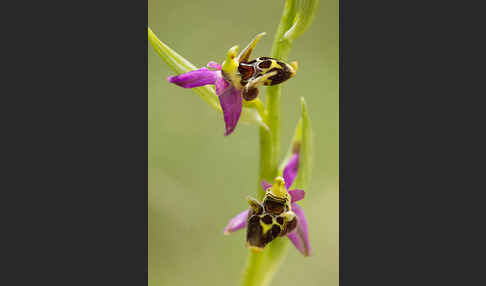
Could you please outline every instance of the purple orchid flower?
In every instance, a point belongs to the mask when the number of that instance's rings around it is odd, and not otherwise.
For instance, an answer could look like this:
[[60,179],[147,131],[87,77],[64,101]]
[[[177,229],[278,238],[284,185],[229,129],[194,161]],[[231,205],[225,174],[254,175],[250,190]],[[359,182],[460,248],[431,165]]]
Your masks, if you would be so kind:
[[[283,175],[285,183],[285,188],[290,196],[291,200],[291,209],[295,214],[297,218],[297,227],[291,232],[287,234],[287,236],[298,250],[305,256],[310,256],[311,252],[311,249],[308,236],[308,230],[307,221],[302,208],[297,203],[297,201],[302,200],[305,195],[305,190],[296,189],[288,190],[293,183],[298,173],[299,154],[295,152],[290,159],[284,170]],[[248,209],[240,213],[230,220],[224,230],[224,234],[228,235],[247,226],[247,222],[250,209]],[[261,185],[266,192],[272,188],[272,184],[263,180]]]
[[211,69],[205,67],[179,75],[167,77],[168,81],[184,88],[194,88],[207,85],[215,85],[216,92],[222,109],[226,128],[225,136],[231,134],[234,130],[239,120],[242,111],[243,101],[251,101],[256,99],[258,95],[258,87],[262,85],[273,85],[278,84],[294,76],[297,70],[297,62],[293,62],[289,64],[267,57],[262,57],[249,62],[249,58],[258,41],[266,33],[262,33],[257,35],[243,51],[237,57],[238,46],[235,46],[228,50],[226,59],[221,66],[215,62],[209,62],[207,66]]
[[209,62],[207,66],[213,70],[204,67],[200,69],[179,75],[175,76],[168,76],[168,81],[184,88],[193,88],[208,85],[215,85],[216,93],[218,96],[223,113],[226,129],[225,136],[231,134],[234,130],[240,117],[242,108],[242,102],[241,91],[226,81],[222,75],[222,66],[214,62]]

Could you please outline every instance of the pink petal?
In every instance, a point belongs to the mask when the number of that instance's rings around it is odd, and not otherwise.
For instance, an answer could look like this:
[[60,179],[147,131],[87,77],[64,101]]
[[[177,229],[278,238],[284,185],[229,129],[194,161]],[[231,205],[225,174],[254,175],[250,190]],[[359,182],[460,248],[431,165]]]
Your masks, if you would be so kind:
[[297,234],[295,229],[294,231],[286,235],[293,244],[299,251],[300,252],[305,256],[305,254],[303,251],[304,247],[303,245],[303,241],[299,239],[299,238]]
[[261,183],[262,185],[262,186],[265,191],[270,188],[273,187],[271,186],[273,185],[268,182],[264,180],[263,179]]
[[230,220],[227,226],[225,227],[224,232],[225,235],[231,234],[232,232],[236,231],[245,227],[248,216],[249,209],[246,210],[240,213]]
[[210,61],[207,65],[207,67],[218,70],[221,70],[222,69],[221,65],[220,65],[217,63],[213,61]]
[[296,213],[298,220],[297,228],[294,231],[287,235],[296,248],[305,256],[311,256],[311,249],[308,236],[308,231],[307,222],[305,217],[304,212],[300,206],[293,202],[292,206],[292,210]]
[[298,172],[299,162],[299,155],[298,153],[294,153],[291,157],[286,166],[283,172],[283,177],[285,181],[285,183],[287,190],[292,185],[296,177]]
[[237,89],[232,85],[228,83],[221,77],[217,78],[215,85],[216,87],[216,92],[218,95],[222,109],[224,118],[226,131],[225,136],[231,134],[234,130],[237,124],[241,114],[242,108],[242,102],[241,91]]
[[182,74],[174,76],[169,76],[167,79],[169,82],[185,88],[191,88],[198,87],[211,84],[215,84],[215,83],[218,78],[222,78],[220,71],[213,71],[208,69],[204,67],[200,69],[192,71]]
[[291,203],[293,203],[302,200],[305,196],[305,192],[304,190],[296,189],[292,189],[294,190],[289,190],[288,193],[290,194],[291,198]]
[[230,84],[226,81],[225,81],[223,77],[219,78],[215,81],[216,94],[219,96],[228,88]]

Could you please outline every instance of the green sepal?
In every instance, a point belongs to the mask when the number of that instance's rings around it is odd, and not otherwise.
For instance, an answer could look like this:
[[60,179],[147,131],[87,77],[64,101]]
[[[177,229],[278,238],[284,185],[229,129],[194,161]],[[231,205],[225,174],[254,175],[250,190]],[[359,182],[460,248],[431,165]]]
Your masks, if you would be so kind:
[[[185,73],[197,69],[197,67],[158,39],[158,37],[154,34],[150,28],[148,28],[148,40],[154,48],[157,53],[173,72],[180,74]],[[203,87],[192,88],[198,95],[212,107],[219,111],[222,115],[222,110],[219,101],[219,99],[213,87],[207,86],[201,86]],[[247,108],[243,107],[242,112],[240,117],[240,121],[247,124],[256,124],[268,130],[268,127],[256,107]]]
[[295,130],[293,138],[285,158],[279,168],[279,173],[282,174],[285,167],[293,153],[299,152],[299,166],[298,173],[293,185],[295,188],[302,189],[306,189],[311,175],[313,156],[313,135],[309,116],[305,99],[301,96],[301,116]]
[[249,108],[243,107],[242,112],[240,117],[240,121],[241,123],[250,124],[254,124],[258,125],[262,127],[269,132],[269,128],[264,119],[258,111],[257,109],[253,108]]
[[262,32],[255,36],[252,40],[241,52],[238,56],[237,58],[237,62],[247,62],[257,43],[259,42],[260,38],[267,34],[265,33],[267,32]]
[[[159,40],[149,27],[148,29],[148,39],[154,48],[157,53],[162,59],[175,73],[180,74],[188,72],[197,69],[197,67]],[[197,94],[211,106],[216,109],[222,112],[221,108],[219,104],[219,100],[213,88],[208,86],[204,86],[202,87],[192,88]]]
[[292,41],[296,39],[306,31],[311,25],[314,20],[318,10],[319,6],[319,0],[300,0],[300,6],[298,11],[294,19],[292,27],[284,34],[283,38],[287,40]]

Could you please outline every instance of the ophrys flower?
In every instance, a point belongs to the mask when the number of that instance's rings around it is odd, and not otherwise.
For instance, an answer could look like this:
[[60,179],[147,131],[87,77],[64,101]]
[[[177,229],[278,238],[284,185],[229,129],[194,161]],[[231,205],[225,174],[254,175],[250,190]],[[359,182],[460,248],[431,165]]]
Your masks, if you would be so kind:
[[247,234],[246,239],[247,247],[255,251],[260,251],[271,241],[280,236],[287,236],[298,250],[305,256],[309,256],[311,251],[309,242],[307,222],[303,210],[296,202],[304,198],[306,192],[296,189],[288,190],[292,184],[297,175],[298,169],[299,156],[297,152],[292,156],[284,170],[283,177],[276,177],[274,185],[262,180],[262,187],[266,192],[261,203],[249,196],[248,200],[250,208],[242,212],[230,220],[224,231],[225,234],[229,234],[237,230],[247,227]]
[[216,90],[223,113],[226,130],[225,135],[231,134],[234,130],[239,120],[244,102],[254,101],[258,95],[258,87],[264,85],[274,85],[282,83],[295,75],[297,70],[297,62],[293,62],[289,64],[273,58],[265,57],[260,57],[255,60],[249,61],[249,57],[260,39],[266,33],[262,33],[257,35],[243,51],[238,55],[238,46],[234,46],[229,49],[225,60],[221,66],[215,62],[209,62],[206,69],[206,67],[175,76],[168,77],[168,81],[184,88],[193,88],[206,85],[215,85]]

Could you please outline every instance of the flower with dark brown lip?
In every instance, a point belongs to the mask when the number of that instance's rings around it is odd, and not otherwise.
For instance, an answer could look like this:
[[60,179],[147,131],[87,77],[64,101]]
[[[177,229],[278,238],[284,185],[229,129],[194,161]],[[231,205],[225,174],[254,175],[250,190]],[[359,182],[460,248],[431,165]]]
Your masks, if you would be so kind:
[[[283,172],[283,177],[277,177],[274,185],[262,180],[262,187],[268,193],[274,193],[276,197],[282,197],[287,195],[291,198],[289,202],[290,206],[288,210],[284,209],[275,213],[267,214],[261,205],[255,200],[250,198],[249,201],[251,206],[250,209],[243,211],[230,220],[224,230],[224,234],[228,235],[249,225],[255,227],[247,231],[247,239],[250,238],[250,241],[247,240],[247,245],[253,250],[262,250],[265,245],[280,235],[283,234],[287,236],[298,250],[305,256],[310,256],[311,250],[308,235],[308,230],[307,221],[303,210],[296,202],[305,198],[305,191],[297,189],[289,190],[295,179],[298,172],[299,154],[295,152],[290,159]],[[296,220],[291,217],[287,220],[294,225],[289,225],[290,232],[286,232],[285,228],[281,228],[277,231],[273,229],[276,225],[283,225],[283,219],[281,215],[285,215],[288,213],[294,213]],[[264,236],[258,236],[251,233],[260,231],[259,225],[265,226],[269,227]],[[258,221],[259,217],[262,222]]]
[[[234,46],[229,49],[225,60],[221,66],[215,62],[209,62],[206,69],[205,67],[175,76],[171,76],[167,78],[169,82],[185,88],[194,88],[209,85],[215,85],[216,92],[222,109],[226,128],[225,136],[231,134],[234,130],[239,120],[242,111],[243,101],[254,101],[258,96],[258,87],[264,85],[272,85],[279,84],[294,76],[297,70],[297,61],[290,64],[266,57],[262,57],[252,61],[248,62],[250,56],[252,52],[259,40],[266,33],[261,33],[256,36],[244,50],[237,57],[238,46]],[[265,69],[263,63],[268,63],[268,67]],[[266,59],[261,63],[259,59]]]

